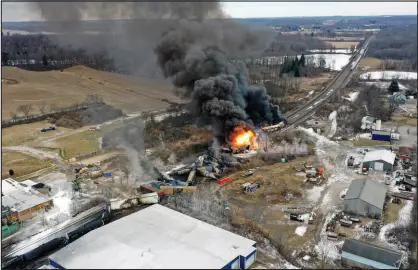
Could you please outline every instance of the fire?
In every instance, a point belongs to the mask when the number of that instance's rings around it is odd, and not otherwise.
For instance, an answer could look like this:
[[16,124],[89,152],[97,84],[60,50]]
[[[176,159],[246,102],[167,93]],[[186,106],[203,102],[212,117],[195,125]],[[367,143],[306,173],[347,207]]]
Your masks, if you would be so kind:
[[233,131],[229,134],[228,139],[231,145],[237,148],[241,148],[245,147],[250,146],[251,149],[256,149],[258,148],[256,140],[256,132],[247,126],[236,126],[238,127],[234,127]]

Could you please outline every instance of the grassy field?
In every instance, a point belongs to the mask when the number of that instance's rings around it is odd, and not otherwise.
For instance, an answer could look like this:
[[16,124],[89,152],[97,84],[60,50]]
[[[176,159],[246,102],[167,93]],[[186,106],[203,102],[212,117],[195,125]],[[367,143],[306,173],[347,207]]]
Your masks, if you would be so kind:
[[364,139],[360,138],[360,139],[352,141],[355,147],[356,146],[369,146],[386,145],[390,145],[390,143],[385,141],[379,141],[368,139]]
[[22,153],[14,152],[10,152],[2,151],[2,179],[3,179],[8,177],[8,170],[13,169],[15,173],[14,177],[18,177],[52,166],[48,161],[39,159]]
[[93,131],[85,131],[77,133],[71,135],[56,139],[51,142],[51,147],[56,148],[62,149],[61,153],[64,159],[69,159],[78,155],[88,153],[99,150],[98,133]]
[[367,57],[366,58],[362,58],[359,63],[359,68],[368,67],[372,69],[376,69],[380,67],[380,66],[383,61],[377,58]]
[[60,127],[54,131],[44,132],[40,132],[41,129],[52,125],[46,121],[42,121],[28,124],[23,124],[5,128],[2,129],[2,146],[6,146],[17,145],[25,143],[39,139],[46,139],[57,135],[58,134],[64,134],[70,132],[72,130]]
[[335,47],[337,49],[350,49],[352,45],[356,46],[360,42],[346,41],[341,41],[343,42],[337,41],[328,41],[328,43]]
[[126,112],[146,110],[154,110],[168,107],[168,104],[160,100],[165,98],[174,101],[180,101],[172,92],[170,83],[166,82],[160,82],[147,79],[138,78],[107,72],[95,70],[82,66],[76,66],[61,71],[53,71],[37,72],[29,71],[13,67],[4,67],[2,70],[2,109],[3,119],[10,119],[12,113],[16,113],[18,105],[31,104],[34,106],[32,113],[38,113],[36,106],[40,104],[66,106],[82,101],[87,94],[98,94],[102,96],[105,102]]
[[391,120],[391,122],[398,124],[404,125],[417,126],[417,120],[416,118],[412,118],[401,116],[393,116]]

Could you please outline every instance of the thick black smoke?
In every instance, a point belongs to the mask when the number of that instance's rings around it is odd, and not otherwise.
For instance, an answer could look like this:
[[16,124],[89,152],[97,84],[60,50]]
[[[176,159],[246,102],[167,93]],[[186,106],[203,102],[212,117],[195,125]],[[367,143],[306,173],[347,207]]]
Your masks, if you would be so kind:
[[[274,36],[273,32],[264,28],[245,25],[226,18],[219,2],[168,3],[158,2],[122,2],[118,3],[108,2],[32,2],[34,11],[38,10],[44,19],[54,24],[57,29],[61,43],[68,43],[87,50],[104,50],[115,59],[115,63],[141,74],[155,74],[156,60],[166,78],[171,78],[174,86],[186,89],[186,95],[192,98],[192,105],[197,116],[211,118],[216,135],[223,137],[236,125],[242,123],[253,125],[272,124],[280,122],[283,118],[278,107],[272,105],[264,87],[247,85],[248,72],[244,64],[236,59],[242,59],[260,55],[270,44]],[[83,19],[113,19],[116,18],[131,19],[126,21],[103,21],[95,25],[103,35],[96,35],[94,39],[80,38],[80,34],[91,31],[91,24],[84,23]],[[153,54],[153,50],[157,56],[157,61]]]
[[[198,38],[204,34],[204,23],[196,23],[191,30],[190,24],[184,28],[180,25],[165,34],[155,50],[158,58],[158,62],[165,76],[171,78],[174,86],[187,89],[186,96],[191,97],[195,113],[200,116],[212,119],[213,129],[216,136],[223,138],[236,126],[245,123],[252,126],[257,125],[274,124],[284,120],[278,106],[270,103],[270,97],[263,86],[248,86],[248,70],[242,61],[229,59],[224,51],[219,48],[225,44],[216,44],[216,39],[210,42],[210,37]],[[245,47],[244,43],[241,48]]]

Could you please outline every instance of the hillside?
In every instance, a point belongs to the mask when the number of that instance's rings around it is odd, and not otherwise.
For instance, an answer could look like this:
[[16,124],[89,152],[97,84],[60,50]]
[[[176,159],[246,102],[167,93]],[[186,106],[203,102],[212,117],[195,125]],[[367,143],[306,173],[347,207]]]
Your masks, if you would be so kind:
[[[67,106],[83,100],[87,94],[97,94],[103,97],[105,102],[127,113],[146,110],[156,110],[168,107],[167,103],[160,100],[165,98],[171,101],[181,101],[171,92],[172,86],[167,82],[160,82],[147,79],[131,77],[118,74],[100,71],[81,66],[76,66],[60,71],[53,71],[37,72],[29,71],[12,67],[2,67],[2,113],[4,119],[10,119],[12,113],[17,111],[18,106],[24,104],[33,104],[35,108],[39,104],[44,103],[47,107],[52,104],[62,106]],[[31,113],[38,113],[37,108]]]

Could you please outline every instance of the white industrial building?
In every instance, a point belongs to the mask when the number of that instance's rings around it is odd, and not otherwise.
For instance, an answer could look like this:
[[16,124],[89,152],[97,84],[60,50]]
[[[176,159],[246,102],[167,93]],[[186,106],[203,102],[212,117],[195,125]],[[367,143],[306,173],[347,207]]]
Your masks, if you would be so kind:
[[372,151],[367,153],[364,158],[362,167],[372,168],[375,170],[381,171],[385,171],[392,170],[396,158],[396,154],[388,150],[375,150],[377,151]]
[[49,258],[50,265],[56,268],[65,269],[189,269],[246,269],[256,260],[256,242],[188,216],[163,206],[156,204],[92,231],[53,254]]

